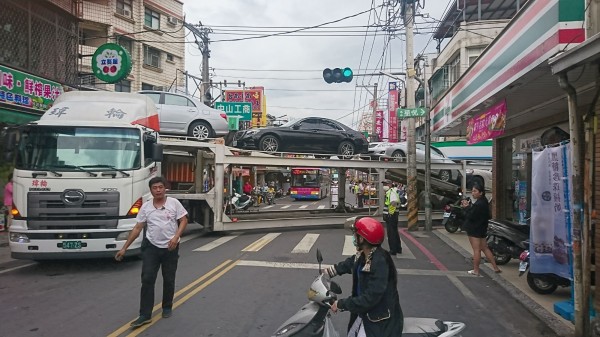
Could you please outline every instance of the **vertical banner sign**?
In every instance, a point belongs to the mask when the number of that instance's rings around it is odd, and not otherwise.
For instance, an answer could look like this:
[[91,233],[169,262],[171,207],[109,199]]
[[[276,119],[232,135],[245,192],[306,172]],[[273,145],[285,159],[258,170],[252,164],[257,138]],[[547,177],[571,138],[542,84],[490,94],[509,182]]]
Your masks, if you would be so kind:
[[398,107],[398,97],[397,82],[389,82],[389,94],[388,98],[389,100],[388,105],[389,109],[388,120],[389,125],[388,132],[389,136],[388,138],[390,142],[398,142],[398,120],[396,111]]
[[475,144],[490,139],[495,138],[503,134],[505,129],[507,108],[506,105],[506,99],[493,106],[483,113],[468,120],[467,129],[467,144],[470,145]]
[[378,138],[378,141],[381,141],[383,138],[383,126],[384,114],[383,110],[377,110],[376,113],[375,123],[376,123],[375,131]]
[[570,253],[568,248],[571,238],[571,195],[570,191],[571,185],[571,171],[570,144],[545,148],[541,151],[533,151],[532,177],[531,214],[530,260],[531,264],[530,268],[532,273],[552,273],[572,280],[571,272]]

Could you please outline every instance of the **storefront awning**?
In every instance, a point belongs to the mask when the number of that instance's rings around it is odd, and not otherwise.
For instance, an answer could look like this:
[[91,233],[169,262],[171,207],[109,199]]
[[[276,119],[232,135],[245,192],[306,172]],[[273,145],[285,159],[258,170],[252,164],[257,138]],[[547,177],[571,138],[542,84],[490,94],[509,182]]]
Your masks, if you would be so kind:
[[7,109],[0,107],[0,124],[4,124],[15,125],[24,124],[33,121],[38,120],[42,115],[37,114],[18,111],[10,109]]
[[581,65],[600,61],[600,32],[579,45],[566,52],[560,54],[548,61],[552,69],[552,73],[555,74],[570,70]]

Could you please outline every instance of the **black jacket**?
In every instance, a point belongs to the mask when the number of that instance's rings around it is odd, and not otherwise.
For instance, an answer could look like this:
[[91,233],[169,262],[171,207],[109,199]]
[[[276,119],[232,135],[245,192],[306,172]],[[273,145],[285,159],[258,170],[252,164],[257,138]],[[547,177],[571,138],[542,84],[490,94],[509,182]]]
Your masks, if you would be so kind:
[[[399,295],[397,289],[397,276],[394,264],[389,253],[379,247],[373,252],[369,271],[362,270],[365,264],[365,257],[362,253],[359,258],[353,256],[333,266],[338,275],[351,273],[353,277],[352,296],[347,298],[338,300],[338,309],[351,311],[351,318],[347,329],[351,327],[357,316],[361,316],[367,337],[401,337],[403,326],[403,315],[399,300]],[[358,266],[361,270],[357,273]]]
[[465,221],[463,226],[467,232],[467,234],[472,233],[479,235],[483,235],[487,232],[488,222],[490,218],[490,213],[488,199],[483,195],[475,201],[472,205],[465,210]]

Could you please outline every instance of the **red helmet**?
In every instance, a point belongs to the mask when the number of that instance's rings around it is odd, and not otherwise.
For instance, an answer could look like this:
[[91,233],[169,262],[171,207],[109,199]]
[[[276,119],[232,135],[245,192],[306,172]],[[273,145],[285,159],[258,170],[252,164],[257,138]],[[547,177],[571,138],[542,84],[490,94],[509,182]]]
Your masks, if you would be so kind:
[[368,242],[373,245],[378,245],[382,243],[384,239],[385,232],[382,224],[378,221],[373,218],[369,217],[363,217],[356,220],[351,229],[355,232],[361,236]]

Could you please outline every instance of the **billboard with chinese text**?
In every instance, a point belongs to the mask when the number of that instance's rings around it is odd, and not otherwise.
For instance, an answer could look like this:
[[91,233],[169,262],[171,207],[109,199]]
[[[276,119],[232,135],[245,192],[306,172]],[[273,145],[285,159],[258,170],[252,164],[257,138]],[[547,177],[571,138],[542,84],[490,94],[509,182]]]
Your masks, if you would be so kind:
[[0,103],[32,109],[40,111],[44,111],[51,107],[55,99],[64,92],[61,84],[56,82],[52,81],[10,68],[0,65]]

